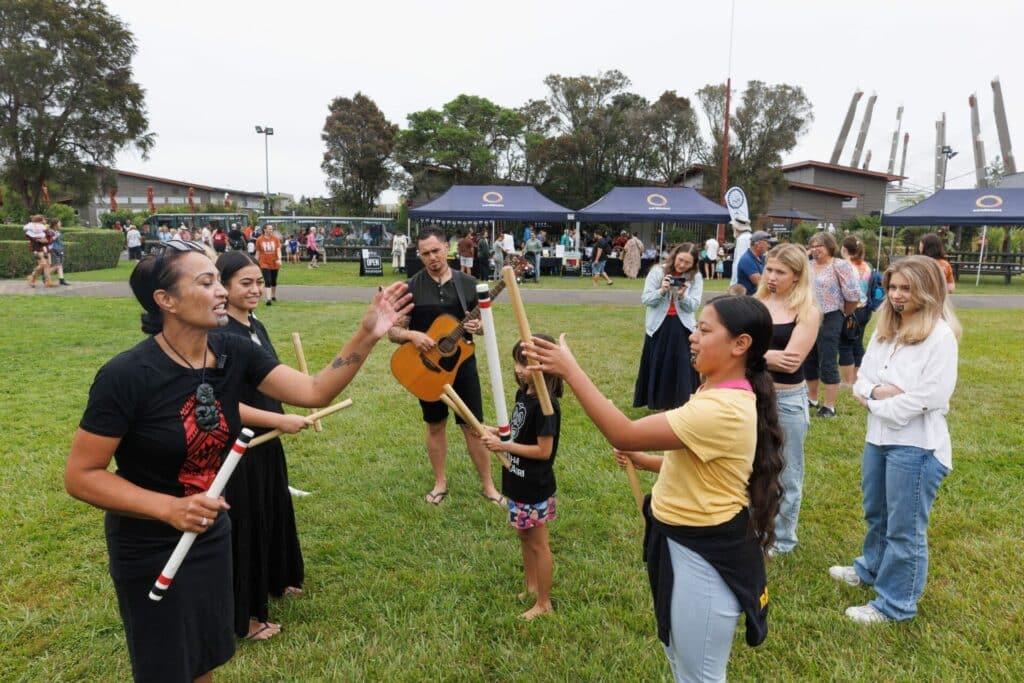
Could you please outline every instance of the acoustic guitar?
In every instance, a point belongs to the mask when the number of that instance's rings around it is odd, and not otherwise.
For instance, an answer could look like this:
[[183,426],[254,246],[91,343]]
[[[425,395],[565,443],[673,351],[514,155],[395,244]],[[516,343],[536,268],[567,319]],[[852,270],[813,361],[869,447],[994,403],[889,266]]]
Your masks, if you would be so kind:
[[[474,352],[475,344],[465,339],[465,323],[480,316],[478,305],[464,315],[462,322],[450,315],[444,314],[437,317],[426,332],[437,344],[427,352],[420,352],[412,342],[406,342],[400,345],[391,358],[391,371],[400,384],[421,400],[433,402],[441,400],[444,385],[453,383],[459,368]],[[492,301],[504,290],[506,284],[500,279],[490,291],[490,297]],[[512,264],[518,277],[526,266],[525,259],[518,257]]]

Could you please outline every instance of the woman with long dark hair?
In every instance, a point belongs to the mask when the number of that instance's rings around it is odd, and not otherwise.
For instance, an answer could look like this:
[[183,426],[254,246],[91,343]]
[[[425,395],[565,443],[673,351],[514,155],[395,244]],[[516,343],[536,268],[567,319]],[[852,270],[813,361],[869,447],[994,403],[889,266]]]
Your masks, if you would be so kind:
[[[254,640],[265,640],[280,631],[280,625],[269,621],[267,597],[300,594],[304,576],[304,566],[289,489],[285,453],[280,439],[273,440],[249,449],[229,481],[224,496],[231,507],[228,512],[232,525],[232,546],[234,601],[234,629],[238,637]],[[265,327],[255,316],[263,291],[263,276],[258,262],[245,252],[231,252],[220,255],[216,264],[227,293],[228,333],[239,336],[260,346],[277,360],[278,356]],[[266,396],[248,386],[240,398],[245,405],[260,411],[261,427],[255,430],[257,435],[275,428],[290,432],[309,423],[303,416],[284,413],[281,402]],[[256,425],[249,413],[247,424]]]
[[696,325],[695,313],[701,305],[703,290],[703,278],[698,269],[697,246],[692,243],[683,243],[673,248],[663,263],[653,266],[646,277],[641,303],[645,306],[645,336],[633,401],[633,407],[647,406],[650,410],[664,410],[678,407],[687,401],[699,385],[699,378],[690,361],[689,337]]
[[952,268],[948,260],[942,240],[936,233],[929,233],[922,236],[918,248],[918,253],[922,255],[927,256],[935,260],[940,267],[942,271],[946,285],[947,293],[953,294],[956,287],[954,274]]
[[950,306],[942,271],[930,256],[910,256],[893,263],[882,276],[886,297],[880,308],[877,326],[868,346],[852,393],[868,413],[862,468],[863,509],[867,528],[861,553],[850,566],[832,566],[828,574],[836,580],[854,586],[865,584],[873,587],[876,597],[867,604],[849,607],[844,614],[855,622],[866,624],[913,619],[926,582],[929,562],[927,535],[930,513],[940,484],[952,469],[952,447],[946,419],[957,378],[959,324]]
[[[213,669],[230,659],[233,652],[230,521],[220,513],[229,507],[224,498],[211,499],[205,495],[241,427],[240,398],[247,385],[288,404],[310,407],[326,405],[349,384],[380,337],[411,308],[404,283],[396,283],[377,293],[354,334],[331,363],[313,378],[283,365],[257,345],[233,335],[209,334],[227,324],[226,293],[213,262],[199,243],[170,240],[157,253],[141,259],[129,278],[132,291],[143,308],[142,329],[147,338],[101,367],[90,390],[88,405],[73,439],[65,470],[65,487],[72,496],[106,511],[105,526],[110,565],[134,676],[140,680],[210,680]],[[166,596],[158,603],[146,595],[184,531],[199,534]],[[107,470],[112,459],[116,461],[117,472]]]
[[[773,385],[764,360],[772,339],[772,318],[765,305],[751,296],[727,296],[712,300],[704,308],[690,340],[694,366],[706,377],[703,387],[682,407],[632,421],[605,398],[577,363],[562,334],[560,345],[534,338],[526,353],[534,362],[529,368],[565,378],[583,408],[621,458],[628,458],[641,468],[659,471],[658,479],[646,503],[645,555],[660,635],[676,681],[724,680],[738,615],[746,613],[746,641],[754,647],[766,638],[768,596],[763,553],[775,543],[774,524],[781,496],[782,440]],[[645,454],[642,449],[665,449],[664,457]]]
[[874,271],[870,263],[865,260],[865,246],[863,241],[855,235],[848,235],[843,240],[841,248],[842,256],[852,267],[857,276],[861,294],[860,303],[853,313],[858,324],[852,336],[841,335],[838,347],[841,384],[848,388],[853,385],[864,354],[864,333],[872,314],[868,301],[871,295],[870,286],[872,275]]

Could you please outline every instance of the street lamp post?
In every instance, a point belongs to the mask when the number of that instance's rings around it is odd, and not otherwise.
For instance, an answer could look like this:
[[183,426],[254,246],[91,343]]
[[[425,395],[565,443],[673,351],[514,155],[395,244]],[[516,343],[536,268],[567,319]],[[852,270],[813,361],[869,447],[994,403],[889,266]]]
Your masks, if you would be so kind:
[[941,185],[942,189],[945,189],[946,183],[946,172],[949,160],[957,155],[959,153],[953,150],[950,146],[942,146],[939,151],[944,157],[942,173],[942,181]]
[[266,184],[264,210],[264,214],[272,214],[271,207],[269,185],[269,145],[268,136],[274,135],[274,129],[271,127],[267,127],[256,125],[255,128],[256,133],[264,136],[265,144],[265,164]]

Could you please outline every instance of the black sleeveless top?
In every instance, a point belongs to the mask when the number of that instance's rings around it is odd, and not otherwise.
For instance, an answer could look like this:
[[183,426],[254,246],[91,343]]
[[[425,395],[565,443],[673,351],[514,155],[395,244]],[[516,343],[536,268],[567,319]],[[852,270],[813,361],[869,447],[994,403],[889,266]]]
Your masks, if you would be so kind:
[[[791,322],[780,324],[773,324],[773,332],[770,346],[770,350],[784,350],[789,342],[796,325],[797,321],[795,320]],[[774,382],[780,384],[799,384],[805,380],[804,376],[802,364],[794,373],[788,373],[777,371],[769,371],[772,377]]]

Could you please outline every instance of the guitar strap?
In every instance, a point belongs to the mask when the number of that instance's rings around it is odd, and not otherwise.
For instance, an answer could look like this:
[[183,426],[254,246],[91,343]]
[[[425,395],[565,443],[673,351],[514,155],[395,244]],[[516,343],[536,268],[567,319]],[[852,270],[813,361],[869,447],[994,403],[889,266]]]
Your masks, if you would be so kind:
[[463,290],[463,286],[468,284],[466,275],[460,271],[452,270],[452,275],[455,281],[457,296],[463,311],[463,315],[467,314],[470,310],[467,305],[465,294]]

